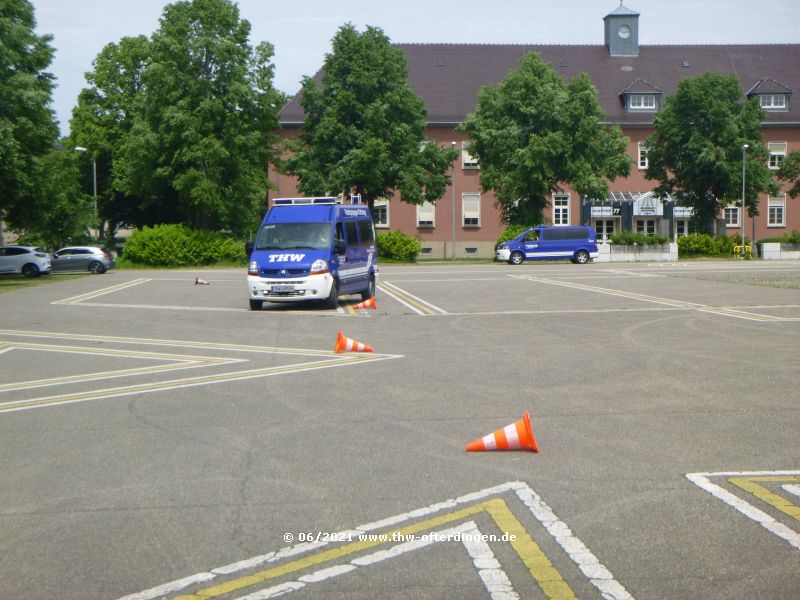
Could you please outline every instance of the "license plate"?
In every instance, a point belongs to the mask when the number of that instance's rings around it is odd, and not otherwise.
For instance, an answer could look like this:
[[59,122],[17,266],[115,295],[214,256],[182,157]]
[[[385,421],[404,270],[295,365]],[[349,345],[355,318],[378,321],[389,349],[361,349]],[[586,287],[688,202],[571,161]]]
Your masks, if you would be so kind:
[[292,285],[273,285],[271,288],[271,292],[276,293],[280,293],[291,292],[295,291],[295,287]]

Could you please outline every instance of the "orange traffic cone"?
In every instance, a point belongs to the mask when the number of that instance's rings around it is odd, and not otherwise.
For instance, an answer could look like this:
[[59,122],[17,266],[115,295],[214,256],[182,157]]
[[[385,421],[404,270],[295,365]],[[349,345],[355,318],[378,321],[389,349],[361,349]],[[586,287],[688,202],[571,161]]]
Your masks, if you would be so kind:
[[196,276],[195,285],[210,285],[208,281],[205,280],[198,277],[197,278]]
[[339,330],[334,352],[339,353],[344,351],[359,352],[373,352],[374,350],[372,347],[347,337]]
[[467,445],[466,450],[469,452],[476,452],[490,450],[511,450],[528,448],[533,452],[539,452],[538,446],[533,433],[529,414],[526,410],[523,417],[514,423],[498,429],[493,433],[479,438]]
[[357,304],[352,308],[356,309],[376,309],[376,304],[374,296],[368,299]]

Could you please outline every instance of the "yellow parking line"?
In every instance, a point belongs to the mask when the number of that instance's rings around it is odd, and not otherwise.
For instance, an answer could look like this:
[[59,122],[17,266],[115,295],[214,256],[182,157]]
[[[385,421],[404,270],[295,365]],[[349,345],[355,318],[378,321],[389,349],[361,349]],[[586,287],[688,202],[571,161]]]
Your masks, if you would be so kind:
[[0,405],[0,414],[24,409],[117,397],[135,394],[170,390],[182,388],[263,377],[333,367],[355,363],[382,360],[396,357],[389,355],[350,355],[346,356],[336,355],[340,357],[292,365],[230,372],[222,374],[143,384],[84,392],[2,403]]
[[756,482],[771,482],[775,483],[786,482],[800,482],[800,477],[790,477],[737,477],[729,478],[730,482],[795,519],[800,521],[800,507],[799,507],[781,496],[770,491]]
[[[512,546],[539,585],[546,597],[552,600],[569,600],[577,597],[540,548],[527,532],[502,499],[494,499],[439,516],[387,533],[386,538],[391,540],[393,536],[404,537],[435,529],[445,524],[460,520],[484,511],[490,515],[502,532],[517,536]],[[376,546],[387,543],[386,539],[365,539],[274,567],[203,589],[193,594],[181,596],[175,600],[206,600],[217,597],[276,578],[327,562],[333,561]]]

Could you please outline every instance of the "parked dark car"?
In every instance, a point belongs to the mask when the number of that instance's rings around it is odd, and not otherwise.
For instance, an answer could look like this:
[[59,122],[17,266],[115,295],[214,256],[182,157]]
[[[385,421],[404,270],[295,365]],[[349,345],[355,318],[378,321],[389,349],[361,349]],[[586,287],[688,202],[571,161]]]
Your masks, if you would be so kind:
[[25,246],[2,246],[0,249],[0,273],[20,273],[29,277],[34,277],[51,272],[51,260],[49,255],[40,247]]
[[101,274],[106,272],[107,270],[115,267],[115,259],[111,254],[99,247],[83,246],[61,248],[51,256],[52,270],[60,272],[69,271],[87,271],[96,274]]

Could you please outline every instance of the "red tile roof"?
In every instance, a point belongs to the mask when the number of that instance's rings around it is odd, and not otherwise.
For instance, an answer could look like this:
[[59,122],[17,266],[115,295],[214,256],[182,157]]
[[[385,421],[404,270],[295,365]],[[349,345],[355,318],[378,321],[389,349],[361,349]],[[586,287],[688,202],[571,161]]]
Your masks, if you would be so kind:
[[[795,93],[787,111],[767,113],[766,123],[800,124],[800,44],[748,45],[685,45],[639,46],[639,55],[634,57],[611,57],[606,47],[601,45],[497,45],[475,44],[395,44],[406,54],[409,72],[409,81],[416,93],[427,105],[429,125],[451,125],[462,122],[465,116],[475,109],[480,85],[495,85],[519,64],[519,59],[528,52],[536,52],[567,80],[582,72],[588,72],[598,92],[598,97],[605,110],[608,122],[632,126],[649,124],[653,113],[625,112],[620,94],[641,79],[668,96],[676,91],[679,80],[712,71],[739,76],[743,93],[766,80],[774,81]],[[281,123],[290,126],[302,121],[302,110],[295,96],[282,112]]]

